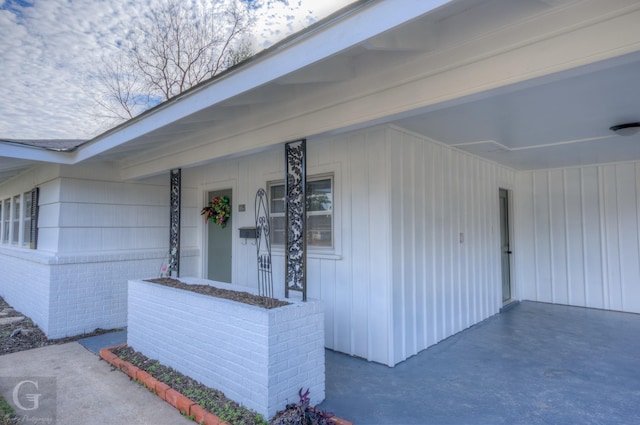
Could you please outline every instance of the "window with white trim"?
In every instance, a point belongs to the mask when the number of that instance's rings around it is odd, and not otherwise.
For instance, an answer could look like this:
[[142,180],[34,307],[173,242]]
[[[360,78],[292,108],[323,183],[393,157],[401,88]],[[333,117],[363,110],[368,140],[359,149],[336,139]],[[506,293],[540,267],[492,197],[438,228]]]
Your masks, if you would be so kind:
[[[307,238],[307,246],[311,249],[330,249],[334,247],[334,237],[333,230],[334,226],[333,207],[333,175],[311,176],[307,181],[307,195],[306,210],[307,220],[306,224]],[[285,191],[283,182],[273,182],[268,185],[270,198],[271,236],[272,245],[284,246],[285,230]]]
[[12,244],[18,244],[19,240],[19,236],[21,217],[20,213],[21,199],[21,195],[17,195],[13,197],[12,214],[12,218],[11,222],[12,226],[11,239]]
[[[38,187],[31,191],[18,195],[13,196],[0,201],[0,244],[7,245],[12,245],[37,249],[37,229],[32,228],[37,225]],[[33,210],[34,200],[37,207]]]
[[31,241],[31,220],[32,198],[32,192],[30,191],[24,193],[23,196],[24,201],[23,202],[24,205],[22,217],[22,232],[23,230],[22,245],[25,246],[29,246]]

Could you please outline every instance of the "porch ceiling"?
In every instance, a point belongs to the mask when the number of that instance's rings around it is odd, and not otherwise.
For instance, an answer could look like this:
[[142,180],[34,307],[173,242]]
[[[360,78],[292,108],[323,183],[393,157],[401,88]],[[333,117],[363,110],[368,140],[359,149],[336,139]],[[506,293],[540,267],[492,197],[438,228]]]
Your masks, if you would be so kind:
[[[15,155],[16,160],[59,162],[71,164],[88,160],[118,161],[124,178],[136,178],[257,151],[293,139],[336,134],[377,124],[393,124],[432,139],[520,170],[535,169],[640,159],[640,136],[618,137],[607,129],[614,124],[640,121],[640,30],[640,3],[636,0],[540,0],[366,1],[360,1],[303,34],[296,36],[234,70],[94,139],[73,153]],[[5,174],[0,161],[0,183]]]
[[[437,104],[337,129],[330,129],[324,133],[334,134],[369,125],[387,123],[412,131],[426,137],[519,170],[526,170],[595,164],[640,159],[640,133],[627,137],[618,136],[608,129],[613,125],[640,121],[640,52],[623,56]],[[138,165],[140,159],[154,153],[166,152],[169,145],[193,146],[195,141],[209,141],[217,129],[222,129],[237,117],[245,117],[245,124],[250,127],[255,116],[279,108],[282,102],[291,102],[296,97],[319,97],[333,85],[326,75],[318,78],[324,81],[293,81],[300,76],[296,74],[284,78],[273,85],[261,87],[217,105],[210,107],[168,126],[153,131],[102,156]],[[407,59],[412,52],[358,50],[341,56],[353,55],[360,62],[379,61]],[[321,76],[324,66],[319,65],[315,71]],[[327,75],[332,72],[329,65]]]
[[500,89],[487,92],[479,96],[460,99],[452,105],[444,105],[438,109],[391,121],[396,125],[432,139],[519,170],[541,169],[634,160],[640,159],[640,133],[626,137],[619,136],[608,129],[614,125],[640,121],[640,55],[636,53]]

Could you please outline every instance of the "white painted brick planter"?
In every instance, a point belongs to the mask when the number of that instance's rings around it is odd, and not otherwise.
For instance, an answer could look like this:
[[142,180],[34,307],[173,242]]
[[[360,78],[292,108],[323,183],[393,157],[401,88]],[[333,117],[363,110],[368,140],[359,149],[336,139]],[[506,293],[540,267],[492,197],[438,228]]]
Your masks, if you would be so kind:
[[[311,405],[319,404],[325,397],[324,316],[322,300],[310,300],[305,303],[291,300],[291,305],[268,310],[258,307],[133,279],[129,282],[128,303],[128,343],[132,348],[209,386],[223,391],[228,397],[269,418],[290,403],[298,401],[298,389],[310,388]],[[214,284],[226,289],[247,290],[230,285]],[[215,283],[201,280],[192,283]]]

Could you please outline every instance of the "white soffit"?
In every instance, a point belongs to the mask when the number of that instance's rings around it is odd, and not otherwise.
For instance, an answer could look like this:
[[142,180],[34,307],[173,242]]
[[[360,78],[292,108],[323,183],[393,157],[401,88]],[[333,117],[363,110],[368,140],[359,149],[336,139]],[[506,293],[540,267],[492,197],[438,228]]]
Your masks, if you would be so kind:
[[345,11],[344,18],[331,19],[309,31],[302,31],[299,37],[295,37],[283,45],[277,46],[270,51],[212,81],[201,85],[157,108],[149,113],[97,138],[89,144],[78,150],[74,161],[81,161],[101,153],[209,107],[271,82],[294,71],[330,57],[344,50],[445,4],[448,0],[390,0],[384,1],[363,2],[363,7]]

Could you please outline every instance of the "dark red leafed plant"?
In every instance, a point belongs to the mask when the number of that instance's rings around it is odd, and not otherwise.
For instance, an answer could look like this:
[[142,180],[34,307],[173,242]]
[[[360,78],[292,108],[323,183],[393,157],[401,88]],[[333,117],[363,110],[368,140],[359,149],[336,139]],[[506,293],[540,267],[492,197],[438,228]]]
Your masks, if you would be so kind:
[[310,406],[309,389],[307,389],[303,394],[302,387],[299,391],[300,400],[297,404],[295,403],[288,404],[283,411],[277,413],[271,422],[271,425],[331,425],[330,418],[334,416],[332,414]]

